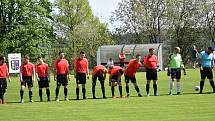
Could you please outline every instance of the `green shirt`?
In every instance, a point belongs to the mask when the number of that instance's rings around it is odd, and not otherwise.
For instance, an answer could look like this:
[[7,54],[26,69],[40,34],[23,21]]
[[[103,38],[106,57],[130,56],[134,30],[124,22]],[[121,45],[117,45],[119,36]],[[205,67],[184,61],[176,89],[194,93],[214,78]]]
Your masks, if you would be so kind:
[[177,54],[173,53],[174,54],[170,54],[169,59],[169,64],[170,68],[175,68],[173,69],[178,68],[184,68],[184,66],[182,60],[181,54]]

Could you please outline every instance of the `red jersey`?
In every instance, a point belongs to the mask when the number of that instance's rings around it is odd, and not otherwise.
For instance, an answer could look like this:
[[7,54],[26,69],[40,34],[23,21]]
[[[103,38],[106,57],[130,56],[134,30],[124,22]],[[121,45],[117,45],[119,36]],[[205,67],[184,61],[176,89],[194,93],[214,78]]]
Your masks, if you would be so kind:
[[125,71],[125,75],[129,76],[133,76],[131,77],[135,76],[136,73],[138,69],[142,66],[141,62],[136,61],[136,59],[132,59],[132,61],[131,59],[126,70]]
[[87,73],[88,65],[88,60],[85,58],[81,59],[79,58],[75,60],[75,65],[74,63],[75,67],[75,71],[78,73]]
[[35,69],[38,76],[39,77],[47,77],[49,72],[48,64],[44,63],[42,64],[38,64],[36,65],[36,69]]
[[108,71],[106,67],[102,65],[97,65],[99,66],[95,66],[93,69],[93,74],[95,74],[99,72],[100,70],[104,70],[102,71],[106,74]]
[[54,68],[56,73],[58,74],[62,74],[63,75],[68,74],[69,70],[69,65],[67,60],[65,59],[57,59],[54,63]]
[[125,59],[126,57],[124,53],[120,53],[119,56],[119,61],[121,62],[125,62]]
[[110,75],[115,75],[119,72],[118,71],[122,69],[120,66],[113,66],[113,67],[110,71]]
[[4,62],[1,66],[0,64],[0,78],[6,78],[7,76],[7,71],[8,69],[6,64]]
[[157,67],[158,62],[157,57],[156,55],[147,55],[149,56],[145,56],[144,59],[144,66],[148,69],[156,69]]
[[32,76],[34,69],[34,65],[33,64],[29,62],[30,63],[25,64],[27,63],[23,63],[20,67],[20,70],[22,74],[22,76]]

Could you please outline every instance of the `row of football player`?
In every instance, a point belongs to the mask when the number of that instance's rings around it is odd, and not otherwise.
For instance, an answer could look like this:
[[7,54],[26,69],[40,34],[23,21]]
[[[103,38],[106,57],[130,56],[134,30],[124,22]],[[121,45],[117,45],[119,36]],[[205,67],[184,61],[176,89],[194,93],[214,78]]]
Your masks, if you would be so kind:
[[[49,101],[50,101],[50,97],[49,82],[50,78],[48,66],[49,65],[44,62],[42,57],[38,57],[38,63],[34,70],[34,65],[29,62],[29,57],[25,56],[22,64],[20,68],[20,77],[21,87],[20,91],[21,103],[25,102],[23,98],[24,92],[24,87],[28,86],[30,102],[33,102],[32,97],[32,90],[34,79],[34,74],[38,81],[39,87],[39,93],[40,99],[42,102],[42,89],[46,87],[46,93]],[[118,66],[111,66],[110,72],[109,83],[111,87],[112,97],[115,98],[114,92],[116,84],[119,86],[120,97],[122,97],[122,90],[121,77],[124,73],[125,77],[127,97],[129,97],[129,80],[133,83],[138,94],[138,96],[142,96],[140,92],[139,88],[137,84],[135,75],[137,71],[142,65],[140,61],[142,56],[136,54],[136,58],[131,60],[128,65],[125,69]],[[64,92],[65,100],[68,100],[67,95],[67,89],[69,77],[69,66],[68,62],[64,57],[64,53],[60,51],[59,57],[54,63],[54,71],[55,69],[54,78],[57,86],[55,92],[56,96],[55,100],[59,101],[58,97],[60,86],[64,86]],[[81,85],[82,87],[83,99],[86,99],[86,91],[85,86],[86,82],[86,78],[89,78],[88,61],[85,57],[85,52],[80,52],[80,56],[74,61],[74,68],[76,80],[76,99],[79,100],[79,89]],[[175,79],[177,82],[177,95],[180,95],[180,87],[181,69],[183,69],[186,76],[186,74],[180,53],[180,48],[176,47],[173,53],[169,55],[169,68],[168,75],[171,75],[170,84],[170,95],[172,95],[173,83]],[[149,48],[149,55],[144,57],[144,66],[146,69],[146,75],[147,81],[146,88],[147,96],[149,96],[150,81],[153,80],[154,95],[157,96],[157,63],[158,65],[157,57],[153,48]],[[207,77],[209,80],[214,92],[215,92],[212,69],[211,70],[212,65],[211,63],[213,59],[212,54],[213,50],[210,46],[206,51],[201,52],[199,58],[201,74],[200,89],[200,93],[202,93],[205,78]],[[92,74],[92,88],[93,98],[96,98],[95,93],[96,80],[98,79],[100,82],[103,95],[103,98],[106,98],[105,94],[105,90],[104,81],[106,77],[107,69],[103,66],[99,65],[99,66],[94,67]],[[5,59],[2,55],[0,58],[0,98],[1,103],[4,103],[4,95],[6,91],[7,85],[6,77],[9,76],[7,70],[7,65],[4,63]],[[35,69],[36,73],[34,73]]]

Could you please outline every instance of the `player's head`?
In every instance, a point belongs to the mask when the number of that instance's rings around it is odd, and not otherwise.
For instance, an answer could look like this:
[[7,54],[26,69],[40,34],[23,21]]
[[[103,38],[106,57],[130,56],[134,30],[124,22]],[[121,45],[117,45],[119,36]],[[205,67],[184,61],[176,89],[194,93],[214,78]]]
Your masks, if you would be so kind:
[[62,59],[65,57],[64,52],[60,51],[62,52],[59,52],[59,58]]
[[154,48],[150,48],[149,51],[150,55],[156,54],[155,53],[155,49]]
[[124,72],[123,71],[121,68],[119,71],[118,69],[118,75],[121,76],[122,76]]
[[214,51],[212,47],[208,47],[208,53],[210,54],[214,52],[212,51]]
[[174,50],[175,53],[180,53],[180,47],[175,47]]
[[27,55],[25,55],[23,61],[24,59],[24,63],[28,63],[30,59],[31,58]]
[[42,56],[38,56],[37,59],[38,63],[41,64],[43,63],[43,59]]
[[112,58],[109,58],[110,61],[112,61]]
[[0,62],[1,64],[5,63],[5,57],[4,56],[0,56]]
[[78,56],[82,59],[85,58],[85,54],[84,51],[80,51],[80,55]]
[[139,54],[136,55],[136,60],[139,61],[141,60],[141,55]]

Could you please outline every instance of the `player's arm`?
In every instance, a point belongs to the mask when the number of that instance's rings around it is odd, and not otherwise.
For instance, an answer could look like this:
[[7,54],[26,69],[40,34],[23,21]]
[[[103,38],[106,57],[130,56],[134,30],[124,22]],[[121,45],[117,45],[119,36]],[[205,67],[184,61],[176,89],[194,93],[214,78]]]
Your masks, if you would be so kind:
[[113,75],[110,75],[109,78],[109,86],[111,86],[111,79]]
[[6,69],[6,75],[8,78],[9,83],[10,81],[10,77],[9,72],[7,67]]
[[87,73],[87,77],[89,80],[89,65],[87,60],[87,70],[86,75]]
[[36,79],[39,81],[38,70],[37,71],[37,67],[36,65],[35,70]]
[[57,64],[55,60],[54,65],[54,81],[58,80],[57,79]]
[[69,69],[69,64],[67,60],[67,79],[70,80],[70,76]]
[[49,83],[50,81],[50,72],[48,64],[47,66],[46,73],[48,77]]
[[33,67],[33,72],[32,77],[33,75],[32,79],[34,80],[32,80],[34,83],[35,79],[36,75],[35,77],[36,74],[34,65]]
[[22,76],[22,66],[20,66],[20,73],[19,74],[20,78],[20,82],[22,82],[23,81]]

